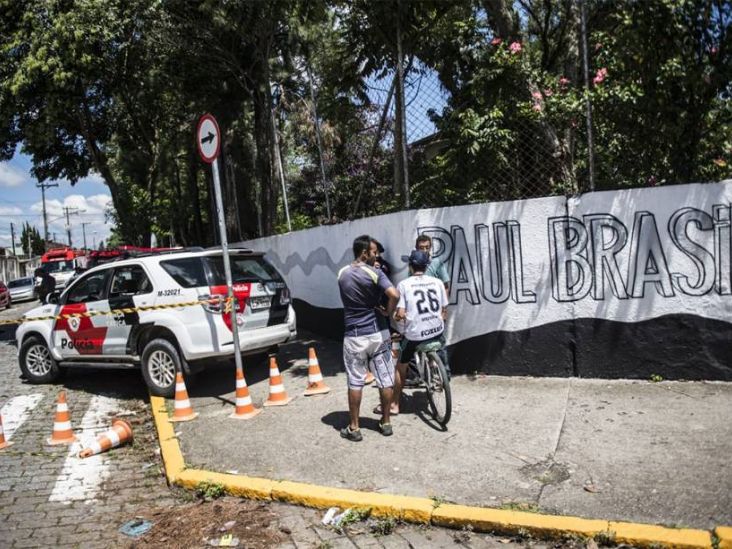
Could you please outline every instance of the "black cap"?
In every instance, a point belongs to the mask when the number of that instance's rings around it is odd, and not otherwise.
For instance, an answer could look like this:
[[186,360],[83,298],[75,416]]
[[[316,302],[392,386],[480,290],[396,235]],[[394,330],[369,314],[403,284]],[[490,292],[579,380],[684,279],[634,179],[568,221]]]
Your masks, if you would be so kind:
[[414,250],[410,253],[409,260],[409,264],[416,267],[426,267],[429,265],[430,261],[428,254],[420,250]]

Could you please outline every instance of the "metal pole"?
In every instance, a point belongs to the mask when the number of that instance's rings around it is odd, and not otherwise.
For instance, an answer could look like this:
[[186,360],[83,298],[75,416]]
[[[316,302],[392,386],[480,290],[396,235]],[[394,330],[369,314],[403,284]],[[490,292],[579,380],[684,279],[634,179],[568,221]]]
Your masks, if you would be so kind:
[[588,157],[589,179],[589,191],[595,191],[594,163],[594,145],[592,115],[592,106],[589,94],[590,90],[589,69],[587,40],[586,17],[586,11],[585,0],[579,0],[580,5],[581,23],[581,30],[583,49],[583,63],[586,94],[586,119],[588,139]]
[[231,320],[234,348],[235,362],[237,370],[243,374],[243,368],[241,356],[238,330],[236,306],[233,290],[231,268],[228,247],[228,242],[225,223],[221,189],[220,185],[218,165],[218,159],[214,159],[212,163],[213,179],[215,195],[215,199],[223,257],[224,266],[227,288],[227,293],[228,301],[231,305]]
[[397,1],[397,77],[396,98],[397,122],[399,129],[397,133],[396,144],[398,148],[397,154],[399,159],[396,165],[400,170],[399,178],[402,189],[404,209],[410,209],[410,203],[408,165],[407,148],[406,121],[404,87],[404,63],[402,47],[401,28],[401,2]]
[[45,188],[58,187],[58,184],[37,183],[36,187],[41,189],[42,193],[43,214],[44,226],[44,251],[46,248],[46,243],[49,239],[48,231],[47,212],[46,207],[45,192]]
[[13,256],[16,256],[15,240],[14,231],[14,225],[11,221],[10,225],[11,233],[11,238],[12,250]]
[[82,225],[83,237],[83,242],[84,250],[88,249],[87,248],[87,243],[85,231],[85,226],[92,223],[88,222],[82,222],[81,225]]
[[323,154],[323,150],[319,119],[318,118],[312,75],[309,64],[307,64],[306,68],[308,76],[311,99],[316,133],[316,137],[320,163],[321,179],[325,194],[326,202],[327,215],[329,222],[331,219],[331,213],[329,195],[325,172]]
[[69,247],[72,247],[71,232],[69,214],[69,207],[65,207],[64,209],[66,214],[66,218],[67,224],[66,224],[68,240]]

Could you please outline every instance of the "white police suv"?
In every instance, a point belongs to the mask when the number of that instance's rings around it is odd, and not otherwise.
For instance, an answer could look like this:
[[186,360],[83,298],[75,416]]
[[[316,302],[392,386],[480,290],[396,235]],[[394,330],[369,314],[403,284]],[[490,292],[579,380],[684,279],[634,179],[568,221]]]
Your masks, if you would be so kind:
[[[195,373],[217,359],[231,360],[234,348],[231,314],[224,314],[227,291],[221,247],[216,249],[157,253],[100,265],[80,275],[61,293],[51,294],[50,303],[28,311],[16,333],[20,370],[30,383],[48,383],[57,379],[63,368],[81,366],[100,368],[141,367],[143,377],[153,395],[173,396],[176,371]],[[296,320],[288,289],[280,274],[259,252],[233,248],[230,253],[240,347],[243,355],[265,354],[296,335]]]

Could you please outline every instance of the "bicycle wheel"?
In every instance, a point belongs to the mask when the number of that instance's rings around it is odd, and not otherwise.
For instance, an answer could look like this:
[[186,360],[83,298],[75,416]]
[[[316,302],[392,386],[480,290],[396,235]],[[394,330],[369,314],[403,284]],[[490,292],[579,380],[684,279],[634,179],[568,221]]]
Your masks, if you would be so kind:
[[447,424],[451,416],[451,393],[448,376],[443,363],[436,352],[430,352],[423,355],[423,358],[426,362],[425,372],[427,379],[427,394],[430,406],[433,416],[437,422],[444,426]]

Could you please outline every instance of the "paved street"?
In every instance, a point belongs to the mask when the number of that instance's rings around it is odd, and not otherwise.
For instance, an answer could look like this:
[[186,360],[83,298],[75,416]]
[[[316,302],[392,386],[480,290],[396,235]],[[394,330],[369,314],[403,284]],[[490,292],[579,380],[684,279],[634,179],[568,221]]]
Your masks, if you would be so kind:
[[[119,526],[136,517],[163,522],[162,516],[189,513],[199,505],[193,493],[169,490],[164,479],[144,385],[137,371],[76,370],[68,372],[59,386],[28,385],[20,378],[12,327],[1,327],[0,332],[0,397],[6,438],[15,444],[0,453],[0,548],[38,547],[132,547],[136,543],[118,532]],[[265,502],[270,520],[264,524],[270,540],[276,539],[279,547],[351,547],[469,547],[546,546],[531,540],[513,540],[439,528],[397,524],[390,534],[391,525],[377,521],[358,523],[343,533],[321,525],[322,511]],[[82,445],[93,441],[97,434],[108,429],[112,417],[122,417],[133,425],[134,443],[85,460],[75,457],[80,445],[53,447],[44,444],[51,433],[58,389],[66,388],[72,426]],[[171,547],[200,547],[206,544],[201,538],[178,539],[164,532],[156,534],[156,539]],[[34,304],[22,304],[0,313],[2,319],[15,318]],[[216,516],[209,509],[202,511],[208,524],[219,528]],[[146,543],[143,536],[139,543],[143,546],[155,546]]]

